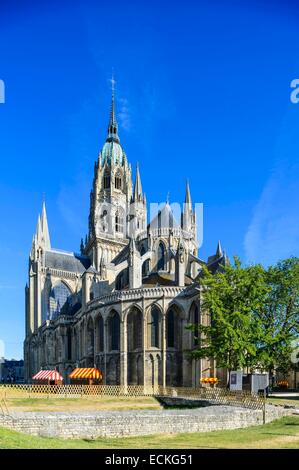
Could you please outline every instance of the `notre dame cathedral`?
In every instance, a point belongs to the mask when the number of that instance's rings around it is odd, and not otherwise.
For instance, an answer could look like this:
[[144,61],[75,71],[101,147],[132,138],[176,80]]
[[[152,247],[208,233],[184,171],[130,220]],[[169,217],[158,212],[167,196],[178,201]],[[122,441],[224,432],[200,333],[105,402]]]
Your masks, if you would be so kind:
[[140,173],[137,165],[133,186],[131,168],[119,138],[113,93],[107,136],[94,167],[94,176],[90,199],[90,208],[88,234],[81,246],[80,254],[53,249],[51,245],[45,203],[39,217],[29,258],[28,282],[25,289],[26,299],[26,336],[24,344],[25,381],[30,382],[33,375],[41,369],[58,369],[68,384],[68,374],[76,367],[97,367],[103,372],[103,384],[138,384],[146,386],[193,386],[198,385],[201,377],[219,374],[213,361],[190,359],[188,351],[199,347],[199,341],[192,331],[186,328],[191,323],[205,322],[205,316],[200,307],[200,290],[198,280],[204,263],[213,273],[228,260],[219,243],[215,254],[205,262],[198,257],[197,228],[196,214],[193,207],[188,182],[183,209],[178,217],[167,201],[148,222],[146,197],[142,187]]

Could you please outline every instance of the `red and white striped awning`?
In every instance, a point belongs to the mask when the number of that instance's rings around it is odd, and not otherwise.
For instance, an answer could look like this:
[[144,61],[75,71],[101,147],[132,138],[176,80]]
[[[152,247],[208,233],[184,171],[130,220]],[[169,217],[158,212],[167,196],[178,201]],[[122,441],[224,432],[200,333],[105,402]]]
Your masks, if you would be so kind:
[[34,380],[53,381],[61,381],[64,379],[63,378],[59,372],[55,370],[41,370],[31,378]]

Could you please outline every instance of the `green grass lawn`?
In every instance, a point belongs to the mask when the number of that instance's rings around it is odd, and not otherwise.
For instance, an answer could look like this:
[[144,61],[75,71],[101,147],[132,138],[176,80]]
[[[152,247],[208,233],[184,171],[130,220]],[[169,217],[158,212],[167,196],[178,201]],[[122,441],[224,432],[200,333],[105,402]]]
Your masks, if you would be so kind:
[[9,411],[45,411],[61,411],[66,412],[87,411],[120,410],[127,410],[144,409],[151,410],[160,409],[161,406],[157,400],[153,397],[142,396],[138,397],[92,396],[87,396],[75,398],[58,398],[52,395],[49,398],[45,397],[8,397],[6,401]]
[[139,437],[121,438],[101,438],[94,440],[81,439],[79,440],[67,440],[39,437],[35,437],[0,428],[0,448],[18,449],[29,448],[41,449],[42,448],[61,448],[68,449],[83,448],[98,449],[102,448],[109,449],[133,449],[150,448],[154,449],[163,448],[169,449],[182,448],[284,448],[299,448],[299,416],[288,416],[265,425],[241,429],[226,431],[218,431],[206,433],[193,433],[156,435]]
[[291,405],[299,408],[299,398],[298,396],[292,397],[285,397],[281,396],[283,397],[271,397],[267,398],[267,403],[275,404],[276,405]]

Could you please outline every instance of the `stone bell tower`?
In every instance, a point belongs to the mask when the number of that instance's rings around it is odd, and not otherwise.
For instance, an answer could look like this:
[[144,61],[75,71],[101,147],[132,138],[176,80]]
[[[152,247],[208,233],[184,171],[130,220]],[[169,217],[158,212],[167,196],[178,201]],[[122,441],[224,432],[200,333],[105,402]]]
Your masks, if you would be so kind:
[[95,164],[93,186],[90,197],[89,232],[83,251],[85,254],[91,257],[94,268],[99,271],[100,267],[110,262],[129,242],[129,222],[127,216],[132,196],[132,186],[131,167],[128,162],[127,157],[120,143],[118,132],[118,128],[115,111],[114,85],[112,91],[112,98],[110,115],[106,140]]

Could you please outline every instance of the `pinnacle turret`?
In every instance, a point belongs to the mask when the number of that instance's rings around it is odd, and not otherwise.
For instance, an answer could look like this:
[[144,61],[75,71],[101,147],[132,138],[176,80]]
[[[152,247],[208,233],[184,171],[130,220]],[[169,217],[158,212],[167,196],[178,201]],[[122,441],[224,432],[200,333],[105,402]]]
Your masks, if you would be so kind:
[[106,141],[109,142],[115,142],[119,143],[118,128],[116,117],[115,108],[114,87],[115,81],[112,76],[111,82],[112,84],[112,93],[111,106],[109,122],[108,129],[108,133]]
[[133,197],[133,202],[135,202],[142,201],[143,199],[142,188],[140,176],[138,162],[136,165],[136,174],[134,186]]
[[185,201],[185,205],[188,205],[190,210],[191,208],[192,210],[192,204],[190,191],[188,179],[186,182],[186,186]]
[[43,202],[42,214],[41,221],[42,239],[43,239],[44,247],[46,250],[50,250],[51,248],[50,238],[48,224],[47,218],[46,207],[45,202]]

